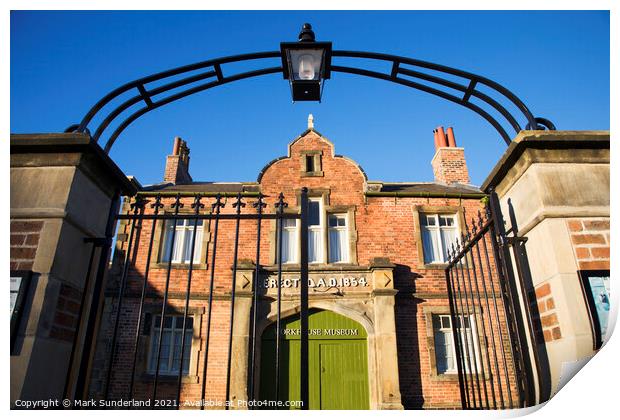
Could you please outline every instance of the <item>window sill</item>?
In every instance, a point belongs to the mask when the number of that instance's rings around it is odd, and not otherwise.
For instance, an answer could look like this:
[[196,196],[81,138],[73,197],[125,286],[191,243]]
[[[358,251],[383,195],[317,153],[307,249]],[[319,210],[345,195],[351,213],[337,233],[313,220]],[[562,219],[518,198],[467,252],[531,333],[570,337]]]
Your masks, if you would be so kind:
[[431,375],[432,379],[440,381],[444,381],[451,382],[453,381],[458,382],[459,378],[457,372],[453,372],[441,373],[433,372]]
[[322,177],[324,176],[324,172],[322,171],[315,171],[313,172],[301,172],[301,177]]
[[[459,380],[457,372],[439,373],[433,371],[430,375],[432,379],[440,381],[457,381]],[[480,379],[486,380],[490,378],[487,372],[484,376],[480,373],[478,373]],[[471,374],[465,374],[469,381],[470,378],[475,378],[476,372]]]
[[[189,270],[190,264],[188,263],[174,263],[174,261],[171,265],[171,269]],[[195,263],[191,266],[193,270],[205,270],[208,268],[208,264],[202,263]],[[151,265],[152,268],[159,269],[168,269],[168,262],[158,262],[160,263],[155,263]]]
[[[160,373],[158,377],[158,382],[165,383],[176,383],[178,380],[178,374],[164,374]],[[193,384],[198,383],[198,375],[183,375],[181,379],[181,383],[186,383]],[[155,377],[155,374],[147,373],[143,373],[140,377],[142,381],[154,381]]]
[[438,269],[444,270],[448,267],[448,263],[425,263],[427,264],[422,264],[418,266],[418,269],[433,270],[440,270]]
[[[309,263],[308,266],[310,271],[362,271],[367,270],[367,267],[362,267],[358,265],[351,263]],[[282,263],[282,272],[296,272],[300,271],[300,263]],[[262,268],[268,271],[278,271],[278,264],[272,264],[274,265],[265,266]]]

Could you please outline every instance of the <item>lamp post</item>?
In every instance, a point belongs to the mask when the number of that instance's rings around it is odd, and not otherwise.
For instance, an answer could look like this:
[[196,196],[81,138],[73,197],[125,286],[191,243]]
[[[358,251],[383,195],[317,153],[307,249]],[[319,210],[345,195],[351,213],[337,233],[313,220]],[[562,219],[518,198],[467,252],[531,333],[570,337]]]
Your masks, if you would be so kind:
[[316,42],[314,33],[310,24],[305,22],[300,33],[298,42],[282,42],[280,46],[284,79],[289,79],[293,101],[320,101],[321,99],[323,81],[330,78],[331,57],[332,47],[331,42]]

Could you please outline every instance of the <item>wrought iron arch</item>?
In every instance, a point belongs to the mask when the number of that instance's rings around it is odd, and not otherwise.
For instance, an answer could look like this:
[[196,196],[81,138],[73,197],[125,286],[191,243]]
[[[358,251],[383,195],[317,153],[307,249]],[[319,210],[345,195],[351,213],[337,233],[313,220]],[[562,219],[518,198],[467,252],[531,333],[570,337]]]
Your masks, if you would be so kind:
[[[390,74],[357,67],[330,64],[331,71],[359,75],[392,82],[432,94],[465,107],[477,113],[494,127],[506,143],[510,144],[511,138],[505,128],[506,124],[517,133],[522,129],[515,115],[508,111],[503,104],[512,104],[526,120],[526,129],[555,130],[554,123],[544,118],[536,118],[519,98],[509,90],[498,83],[479,75],[442,65],[410,58],[380,53],[334,50],[331,57],[355,58],[376,60],[392,64]],[[283,66],[265,67],[260,69],[228,75],[223,74],[222,65],[238,62],[276,58],[281,58],[281,51],[270,51],[230,56],[200,62],[172,69],[132,81],[115,89],[102,98],[92,107],[79,124],[70,126],[66,131],[91,133],[89,126],[98,115],[103,117],[91,137],[97,143],[104,132],[121,114],[140,102],[144,102],[144,106],[127,117],[119,124],[108,139],[103,150],[108,153],[120,134],[134,121],[148,112],[193,94],[218,86],[240,80],[270,74],[283,72]],[[480,106],[471,102],[471,98],[476,98],[488,105],[500,114],[506,120],[503,124]],[[136,95],[126,100],[106,114],[103,109],[113,101],[132,91],[136,91]],[[205,82],[158,99],[154,97],[201,81]],[[454,76],[468,80],[466,85],[444,78]],[[480,86],[490,89],[498,100],[479,90]],[[165,82],[160,86],[149,88],[145,85],[158,82]],[[443,90],[439,87],[461,92],[462,96]],[[422,80],[438,86],[421,83]],[[206,70],[196,74],[188,75],[200,70]],[[172,79],[179,76],[186,76],[173,81]]]

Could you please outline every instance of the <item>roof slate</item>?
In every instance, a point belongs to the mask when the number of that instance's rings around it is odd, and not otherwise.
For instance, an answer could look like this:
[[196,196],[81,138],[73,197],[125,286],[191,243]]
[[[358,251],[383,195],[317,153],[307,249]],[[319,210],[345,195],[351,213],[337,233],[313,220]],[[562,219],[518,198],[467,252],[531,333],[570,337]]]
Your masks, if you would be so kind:
[[[255,183],[226,183],[204,182],[193,182],[186,184],[178,184],[168,183],[156,184],[143,187],[142,191],[157,192],[218,192],[225,193],[248,192],[260,192],[260,186]],[[381,188],[373,191],[388,193],[414,193],[418,194],[422,193],[441,194],[479,194],[483,192],[477,187],[472,185],[458,184],[447,184],[430,182],[422,183],[390,183],[372,182],[369,184],[381,184]]]

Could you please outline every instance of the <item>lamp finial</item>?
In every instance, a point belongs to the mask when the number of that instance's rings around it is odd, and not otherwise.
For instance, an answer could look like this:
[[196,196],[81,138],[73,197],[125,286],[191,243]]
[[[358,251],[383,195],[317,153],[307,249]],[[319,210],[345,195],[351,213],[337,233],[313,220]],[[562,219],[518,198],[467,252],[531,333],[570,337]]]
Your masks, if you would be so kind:
[[314,42],[315,40],[315,35],[312,29],[312,28],[311,24],[307,23],[303,23],[302,29],[299,35],[299,41],[302,42]]

